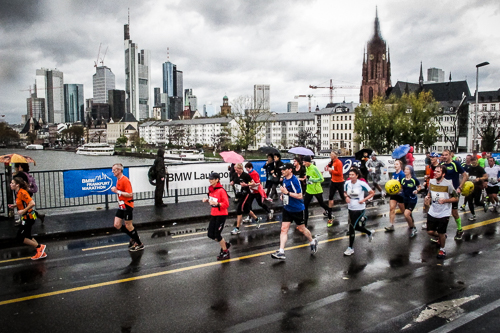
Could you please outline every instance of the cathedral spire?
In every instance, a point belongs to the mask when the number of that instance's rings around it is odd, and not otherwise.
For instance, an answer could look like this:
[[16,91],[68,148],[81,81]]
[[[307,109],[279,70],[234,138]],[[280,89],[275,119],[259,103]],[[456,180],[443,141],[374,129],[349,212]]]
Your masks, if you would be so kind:
[[376,6],[376,15],[374,25],[374,37],[377,36],[381,39],[383,39],[381,34],[380,25],[378,17],[378,9]]
[[423,86],[424,80],[423,76],[422,61],[421,64],[420,69],[419,84],[420,88],[424,87]]

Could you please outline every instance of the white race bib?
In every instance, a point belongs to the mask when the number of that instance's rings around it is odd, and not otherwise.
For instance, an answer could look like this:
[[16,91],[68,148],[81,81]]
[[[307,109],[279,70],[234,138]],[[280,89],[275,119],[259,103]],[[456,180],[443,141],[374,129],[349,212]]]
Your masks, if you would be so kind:
[[241,192],[241,185],[240,184],[236,184],[234,185],[236,192],[240,193],[238,192]]
[[282,197],[283,205],[288,205],[289,203],[289,195],[287,195],[283,194]]

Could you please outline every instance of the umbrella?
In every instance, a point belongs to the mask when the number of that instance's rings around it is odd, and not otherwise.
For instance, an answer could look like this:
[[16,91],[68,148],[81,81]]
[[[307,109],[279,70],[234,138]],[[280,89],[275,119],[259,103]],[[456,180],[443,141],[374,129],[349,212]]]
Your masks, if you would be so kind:
[[403,157],[408,153],[410,149],[410,145],[408,144],[404,144],[406,145],[401,145],[396,148],[392,153],[392,158],[397,159],[399,159]]
[[361,160],[363,157],[365,152],[370,156],[372,154],[373,150],[369,148],[365,148],[355,153],[355,159],[357,160]]
[[303,147],[294,147],[287,151],[290,153],[296,154],[299,155],[310,156],[314,156],[314,152],[311,150],[307,148]]
[[221,152],[220,155],[223,159],[225,162],[232,163],[241,163],[244,161],[244,157],[240,155],[233,151],[224,151],[226,152]]
[[259,151],[260,151],[265,154],[274,154],[279,153],[279,150],[273,147],[265,146],[261,147],[260,146]]
[[8,163],[6,164],[15,163],[34,163],[35,166],[36,164],[35,160],[28,156],[21,155],[17,154],[9,154],[7,155],[0,156],[0,163]]

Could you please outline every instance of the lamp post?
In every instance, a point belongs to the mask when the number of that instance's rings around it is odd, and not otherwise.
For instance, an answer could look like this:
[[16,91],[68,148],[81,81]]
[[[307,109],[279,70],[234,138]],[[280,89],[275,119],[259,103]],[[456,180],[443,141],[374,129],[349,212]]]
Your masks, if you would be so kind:
[[475,102],[474,123],[474,128],[472,142],[473,146],[472,149],[475,150],[473,149],[479,150],[477,139],[477,125],[478,105],[478,76],[479,68],[484,66],[489,65],[489,62],[483,62],[481,63],[476,65],[476,90],[475,95],[476,99]]

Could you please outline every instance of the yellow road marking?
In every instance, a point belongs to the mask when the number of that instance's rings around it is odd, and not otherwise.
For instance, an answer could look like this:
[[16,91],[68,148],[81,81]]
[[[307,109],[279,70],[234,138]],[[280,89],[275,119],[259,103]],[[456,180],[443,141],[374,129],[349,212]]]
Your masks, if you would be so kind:
[[[0,302],[0,306],[15,303],[36,299],[75,292],[78,291],[87,290],[122,283],[141,280],[149,278],[172,274],[191,270],[219,265],[230,262],[234,262],[247,259],[268,255],[273,253],[276,251],[272,250],[226,260],[222,261],[213,262],[191,266],[144,275],[140,276],[117,280],[100,283],[57,291],[8,300],[2,301]],[[490,224],[495,223],[500,221],[500,217],[466,226],[462,229],[471,229]],[[349,238],[347,236],[340,237],[319,241],[320,244],[331,242]],[[285,248],[285,250],[291,250],[310,246],[308,244],[303,244]],[[397,227],[405,227],[403,224]],[[417,223],[421,223],[425,221],[414,222]],[[376,231],[384,230],[383,228]]]
[[31,257],[23,257],[19,258],[11,259],[0,261],[0,263],[4,263],[16,261],[31,259]]
[[205,234],[208,232],[206,231],[202,231],[204,232],[188,233],[179,235],[175,235],[171,237],[173,238],[186,237],[188,236],[195,235]]
[[130,243],[119,243],[117,244],[107,245],[103,246],[88,248],[83,248],[82,251],[88,251],[100,249],[112,247],[128,245]]

